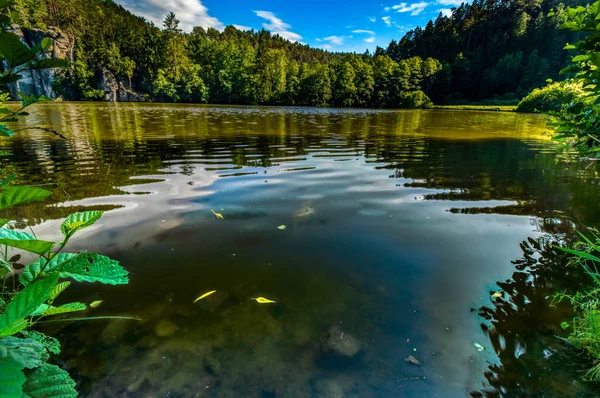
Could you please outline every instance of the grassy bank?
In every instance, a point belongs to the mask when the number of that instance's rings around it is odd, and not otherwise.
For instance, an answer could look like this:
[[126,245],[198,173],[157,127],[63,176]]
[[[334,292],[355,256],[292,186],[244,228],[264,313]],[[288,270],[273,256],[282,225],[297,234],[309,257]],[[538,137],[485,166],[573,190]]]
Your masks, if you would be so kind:
[[457,110],[485,111],[504,112],[511,112],[515,111],[517,107],[513,105],[508,106],[506,105],[499,106],[491,105],[435,105],[432,109]]

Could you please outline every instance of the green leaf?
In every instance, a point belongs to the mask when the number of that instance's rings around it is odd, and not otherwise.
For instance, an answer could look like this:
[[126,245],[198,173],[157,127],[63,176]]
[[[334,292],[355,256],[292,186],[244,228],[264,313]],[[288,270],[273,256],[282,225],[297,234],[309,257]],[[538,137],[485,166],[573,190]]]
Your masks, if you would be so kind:
[[98,301],[93,301],[90,305],[89,304],[90,308],[96,308],[100,306],[103,301],[104,300],[96,300]]
[[66,288],[70,286],[71,282],[70,281],[66,281],[57,284],[51,293],[49,297],[49,300],[53,300],[61,294]]
[[31,316],[40,316],[47,310],[52,307],[48,304],[44,304],[41,304],[36,310],[31,313]]
[[60,354],[61,350],[59,341],[55,338],[33,330],[29,330],[22,333],[29,338],[38,342],[43,345],[45,349],[49,352],[53,354]]
[[17,205],[38,201],[46,198],[52,195],[52,192],[40,188],[32,187],[7,187],[0,195],[0,210],[2,210]]
[[8,325],[0,330],[0,338],[3,337],[12,336],[20,332],[29,326],[29,321],[23,318],[19,319],[18,319],[9,325]]
[[1,76],[0,79],[0,85],[3,85],[16,82],[22,78],[22,76],[18,74],[9,74],[11,75]]
[[566,252],[577,256],[583,258],[593,261],[598,262],[600,262],[600,258],[599,258],[588,253],[574,250],[562,247],[557,247],[561,250]]
[[42,344],[32,339],[26,338],[7,337],[0,340],[0,360],[7,358],[11,358],[22,365],[24,368],[31,369],[41,366],[43,362],[49,360],[49,354]]
[[71,278],[79,282],[96,282],[113,285],[128,283],[128,273],[124,268],[120,266],[119,262],[108,257],[93,253],[82,253],[56,266],[55,270],[59,272],[61,277],[66,278]]
[[58,274],[54,274],[37,281],[30,285],[13,297],[9,304],[7,305],[4,313],[0,315],[0,328],[4,328],[12,324],[19,319],[26,318],[42,304],[47,300],[58,280]]
[[42,255],[50,251],[53,247],[55,243],[53,242],[38,240],[33,236],[26,232],[21,232],[6,228],[0,228],[0,244],[1,244],[27,251]]
[[0,32],[0,52],[8,63],[11,68],[21,65],[34,59],[35,55],[26,45],[22,43],[18,35],[8,32]]
[[53,40],[49,37],[44,37],[41,41],[40,46],[43,51],[45,51],[49,50],[53,43]]
[[75,383],[67,372],[57,366],[44,363],[43,365],[27,374],[27,380],[23,386],[23,392],[32,398],[76,398],[78,394],[75,388]]
[[23,398],[22,388],[26,380],[26,378],[22,371],[23,367],[17,362],[11,358],[7,358],[0,360],[0,397],[7,398]]
[[101,211],[88,211],[84,212],[80,212],[69,215],[63,223],[62,222],[61,229],[62,233],[66,236],[72,235],[76,232],[92,225],[102,216],[103,212]]
[[62,305],[58,307],[51,307],[44,312],[41,316],[48,316],[67,313],[83,311],[87,309],[86,305],[82,303],[78,302],[72,302],[74,303],[69,303]]
[[0,136],[12,137],[14,134],[14,132],[5,125],[0,124]]
[[568,322],[562,322],[561,325],[562,329],[566,329],[570,327],[568,326],[570,326]]
[[[45,258],[41,258],[34,262],[30,264],[23,270],[19,279],[20,283],[24,286],[28,285],[36,278],[47,261]],[[65,262],[70,260],[75,257],[82,254],[66,253],[61,253],[52,257],[46,266],[44,272],[46,274],[53,272],[57,265]],[[50,294],[55,293],[55,290]]]
[[6,225],[6,224],[10,222],[10,220],[2,218],[0,218],[0,227],[2,227]]
[[4,188],[6,186],[11,182],[17,178],[16,174],[13,174],[1,180],[0,181],[0,188]]
[[47,58],[35,62],[32,66],[31,69],[43,69],[60,68],[64,68],[69,66],[69,62],[67,60],[55,58]]

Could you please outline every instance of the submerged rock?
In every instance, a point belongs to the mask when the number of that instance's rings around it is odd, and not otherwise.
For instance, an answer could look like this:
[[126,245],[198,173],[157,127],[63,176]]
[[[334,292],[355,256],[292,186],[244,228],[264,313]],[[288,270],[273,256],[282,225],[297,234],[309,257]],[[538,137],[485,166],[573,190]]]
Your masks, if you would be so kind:
[[215,357],[214,356],[209,354],[209,355],[205,357],[204,361],[204,365],[207,371],[212,372],[215,376],[219,374],[221,369],[220,365],[220,361]]
[[328,379],[321,379],[315,383],[315,389],[316,395],[320,397],[337,398],[342,398],[344,395],[344,391],[342,387],[336,381]]
[[326,349],[340,356],[351,357],[355,356],[361,349],[361,343],[351,335],[342,331],[339,326],[334,326],[329,329],[329,336],[326,345]]
[[167,337],[171,336],[175,333],[178,328],[176,325],[171,322],[167,320],[162,320],[158,322],[158,323],[155,327],[155,333],[157,337]]

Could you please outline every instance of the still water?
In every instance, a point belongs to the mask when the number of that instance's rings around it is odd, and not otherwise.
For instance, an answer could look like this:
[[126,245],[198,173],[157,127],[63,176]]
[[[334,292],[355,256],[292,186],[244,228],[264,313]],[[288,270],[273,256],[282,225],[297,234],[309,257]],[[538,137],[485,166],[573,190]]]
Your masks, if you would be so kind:
[[[71,251],[86,249],[115,257],[131,272],[130,285],[115,287],[83,286],[64,299],[105,300],[91,315],[130,315],[142,321],[101,321],[54,324],[45,330],[59,337],[64,347],[58,363],[72,373],[84,395],[94,397],[334,397],[597,396],[594,386],[579,381],[579,370],[586,364],[561,342],[560,322],[570,317],[568,306],[551,307],[551,294],[585,284],[585,279],[550,245],[569,236],[576,224],[600,225],[597,203],[599,189],[590,178],[590,170],[567,154],[557,155],[542,116],[492,112],[339,110],[303,108],[225,107],[146,104],[36,104],[26,123],[54,128],[68,139],[31,131],[0,143],[13,154],[6,160],[19,172],[21,184],[44,184],[55,193],[49,202],[18,208],[7,215],[33,227],[38,236],[58,239],[60,219],[73,211],[105,209],[102,220],[71,243]],[[251,298],[264,297],[276,302],[262,305]],[[215,289],[215,293],[194,304],[196,297]]]

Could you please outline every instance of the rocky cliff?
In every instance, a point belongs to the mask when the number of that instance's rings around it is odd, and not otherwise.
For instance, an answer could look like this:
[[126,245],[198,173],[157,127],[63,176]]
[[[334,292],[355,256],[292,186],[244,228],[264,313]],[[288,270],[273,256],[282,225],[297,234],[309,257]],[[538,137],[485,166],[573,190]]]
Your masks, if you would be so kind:
[[100,74],[99,84],[99,88],[105,92],[104,98],[106,101],[117,102],[142,102],[147,99],[141,94],[127,88],[125,82],[115,77],[113,73],[105,69],[103,69]]
[[[23,30],[17,25],[13,25],[9,30],[18,35],[24,43],[31,47],[36,46],[40,46],[43,38],[49,37],[53,40],[53,44],[47,56],[54,58],[58,58],[73,61],[73,56],[74,38],[54,27],[50,27],[46,30],[37,29]],[[9,84],[9,90],[12,97],[18,99],[18,91],[26,95],[35,95],[39,96],[43,95],[50,98],[56,98],[53,88],[53,83],[56,77],[57,70],[47,69],[49,70],[36,70],[24,72],[22,79],[15,83]]]
[[[9,30],[19,36],[24,43],[31,47],[40,46],[43,39],[49,36],[54,42],[46,57],[65,59],[73,64],[75,38],[55,27],[50,27],[46,30],[36,29],[23,30],[17,25],[12,25]],[[13,99],[19,99],[18,92],[28,95],[45,96],[52,99],[56,98],[53,86],[59,70],[48,69],[46,70],[36,70],[24,72],[22,79],[15,83],[9,84],[9,91]],[[128,88],[125,83],[108,70],[102,68],[97,75],[98,88],[104,92],[104,100],[113,102],[130,101],[146,101],[145,96]]]

